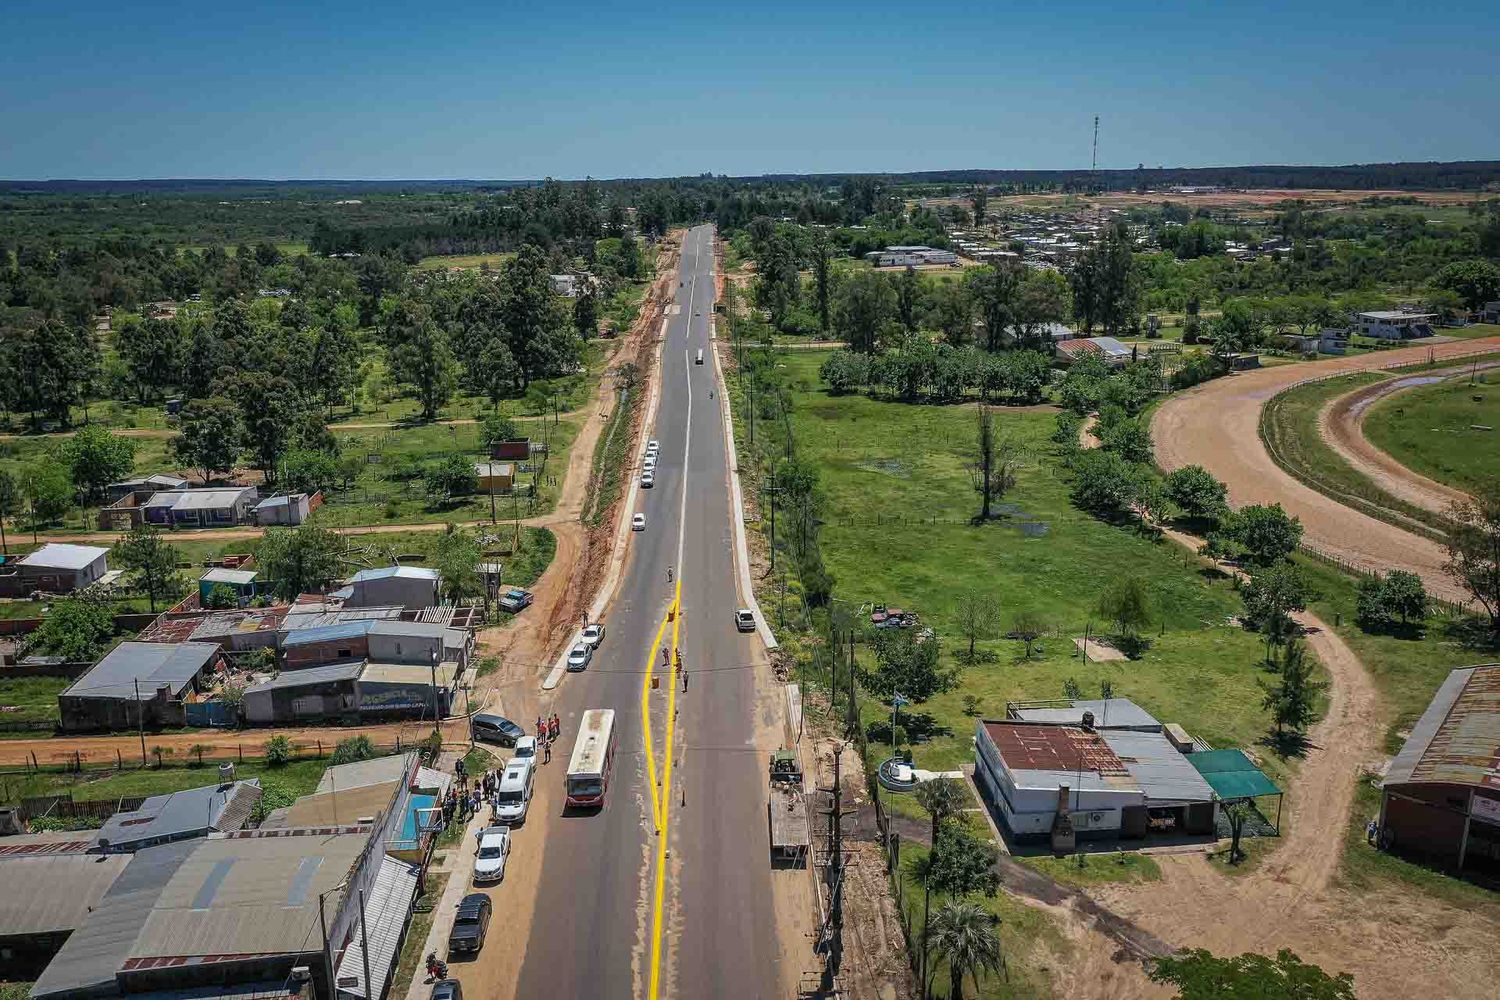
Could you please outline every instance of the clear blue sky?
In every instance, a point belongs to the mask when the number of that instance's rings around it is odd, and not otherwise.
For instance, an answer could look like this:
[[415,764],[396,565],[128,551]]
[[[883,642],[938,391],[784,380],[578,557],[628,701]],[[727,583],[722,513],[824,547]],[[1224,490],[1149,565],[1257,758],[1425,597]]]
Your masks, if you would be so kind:
[[0,29],[0,178],[250,177],[265,178],[558,178],[968,168],[1087,168],[1093,114],[1101,115],[1100,166],[1114,167],[1500,158],[1500,27],[1492,2],[1219,3],[914,0],[595,3],[319,1],[307,4],[6,0]]

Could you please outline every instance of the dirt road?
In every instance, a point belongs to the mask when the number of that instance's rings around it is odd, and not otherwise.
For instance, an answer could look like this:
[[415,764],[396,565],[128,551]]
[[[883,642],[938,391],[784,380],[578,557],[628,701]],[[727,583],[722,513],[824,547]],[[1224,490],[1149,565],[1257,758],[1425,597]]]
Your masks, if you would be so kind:
[[1487,338],[1302,364],[1277,366],[1215,379],[1168,399],[1153,416],[1152,427],[1158,463],[1166,470],[1199,463],[1228,485],[1231,503],[1238,505],[1279,503],[1304,524],[1306,541],[1312,546],[1372,572],[1400,568],[1419,573],[1433,595],[1462,604],[1469,596],[1442,571],[1446,556],[1441,545],[1347,508],[1297,481],[1273,462],[1258,436],[1259,413],[1269,399],[1294,383],[1325,375],[1382,368],[1500,350],[1500,338]]
[[[1364,433],[1364,421],[1375,403],[1390,396],[1455,375],[1471,371],[1476,366],[1466,365],[1377,383],[1359,388],[1331,400],[1319,414],[1318,429],[1329,446],[1354,468],[1386,492],[1406,502],[1436,513],[1443,513],[1452,503],[1467,500],[1467,493],[1422,475],[1402,464],[1368,440]],[[1500,366],[1500,361],[1477,365],[1481,371]]]
[[[1474,995],[1472,983],[1492,980],[1500,971],[1500,956],[1492,946],[1500,927],[1489,918],[1392,885],[1357,895],[1336,882],[1357,781],[1362,765],[1379,759],[1383,717],[1379,695],[1364,667],[1338,635],[1311,614],[1298,615],[1308,644],[1330,673],[1328,712],[1309,734],[1312,746],[1288,792],[1282,840],[1254,872],[1238,877],[1223,876],[1197,854],[1158,855],[1163,878],[1157,883],[1099,888],[1092,894],[1113,912],[1140,925],[1174,947],[1204,947],[1222,955],[1253,951],[1270,954],[1283,946],[1330,971],[1351,971],[1361,996],[1465,997]],[[1102,968],[1096,936],[1083,937],[1084,965]],[[1195,550],[1202,540],[1168,531],[1172,539]],[[1401,962],[1387,962],[1391,942],[1400,941]]]

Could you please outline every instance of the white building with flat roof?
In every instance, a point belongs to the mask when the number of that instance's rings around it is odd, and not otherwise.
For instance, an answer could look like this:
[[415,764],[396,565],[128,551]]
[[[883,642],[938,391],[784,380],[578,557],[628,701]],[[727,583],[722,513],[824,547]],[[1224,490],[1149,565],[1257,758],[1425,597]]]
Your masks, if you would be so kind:
[[1356,327],[1359,334],[1372,338],[1392,340],[1418,339],[1433,336],[1432,322],[1438,317],[1436,313],[1421,313],[1399,310],[1362,312],[1357,315]]

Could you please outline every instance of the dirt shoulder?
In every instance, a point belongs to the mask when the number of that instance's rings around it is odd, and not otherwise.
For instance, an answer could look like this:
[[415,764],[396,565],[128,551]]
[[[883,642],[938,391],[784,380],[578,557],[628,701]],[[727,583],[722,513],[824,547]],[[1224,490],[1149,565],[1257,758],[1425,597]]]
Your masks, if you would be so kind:
[[1432,595],[1460,604],[1468,597],[1443,570],[1447,555],[1440,544],[1348,508],[1306,486],[1275,465],[1259,437],[1260,411],[1269,399],[1295,383],[1319,376],[1380,368],[1500,350],[1500,337],[1370,354],[1306,364],[1277,366],[1215,379],[1168,399],[1157,411],[1151,423],[1158,463],[1166,470],[1199,463],[1227,484],[1233,505],[1278,503],[1303,523],[1308,544],[1372,573],[1399,567],[1420,574]]
[[[1406,502],[1441,515],[1451,504],[1468,499],[1467,493],[1417,473],[1374,445],[1364,434],[1364,422],[1374,404],[1380,400],[1430,382],[1470,371],[1472,365],[1423,373],[1419,378],[1401,378],[1356,389],[1329,402],[1318,415],[1319,432],[1329,446],[1352,467],[1375,483],[1379,488]],[[1500,366],[1500,361],[1478,365],[1482,371]]]

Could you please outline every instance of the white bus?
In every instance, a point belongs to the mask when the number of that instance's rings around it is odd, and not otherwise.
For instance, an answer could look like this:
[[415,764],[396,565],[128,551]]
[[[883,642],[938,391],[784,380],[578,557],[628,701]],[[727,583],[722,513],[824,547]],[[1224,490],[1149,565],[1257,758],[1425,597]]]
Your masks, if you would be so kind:
[[614,711],[610,709],[592,709],[584,712],[566,776],[566,805],[572,807],[603,807],[608,787],[614,752]]

